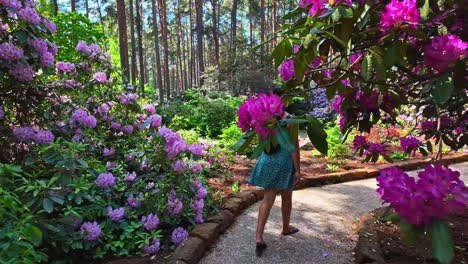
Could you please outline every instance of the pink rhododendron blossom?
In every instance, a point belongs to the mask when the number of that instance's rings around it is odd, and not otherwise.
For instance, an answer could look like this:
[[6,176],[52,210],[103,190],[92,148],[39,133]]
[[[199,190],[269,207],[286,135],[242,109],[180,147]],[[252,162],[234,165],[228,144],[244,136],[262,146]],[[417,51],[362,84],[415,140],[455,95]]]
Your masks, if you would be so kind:
[[94,74],[93,79],[101,83],[103,83],[107,82],[107,77],[106,73],[102,72],[98,72]]
[[21,59],[24,57],[24,50],[19,47],[18,47],[12,43],[5,42],[5,43],[0,44],[0,59],[5,61],[10,62]]
[[109,188],[114,186],[115,184],[115,178],[112,173],[101,173],[95,181],[95,183],[98,187],[105,188]]
[[143,223],[143,227],[148,231],[150,231],[157,228],[159,224],[159,219],[157,215],[155,214],[150,214],[147,216],[143,216],[141,222]]
[[162,124],[162,119],[160,115],[154,114],[152,115],[146,119],[146,123],[147,122],[151,123],[151,126],[154,128],[159,128]]
[[385,6],[385,10],[381,14],[381,24],[380,22],[382,33],[386,34],[394,28],[400,28],[404,22],[409,23],[408,27],[417,28],[417,25],[420,21],[420,15],[418,7],[417,9],[417,4],[415,0],[405,0],[401,1],[397,0],[392,0],[389,4]]
[[280,67],[279,72],[280,70],[280,76],[284,82],[288,81],[294,78],[295,74],[295,70],[294,65],[295,63],[293,59],[285,61],[284,61]]
[[111,220],[117,222],[121,220],[125,217],[125,210],[124,208],[112,209],[112,208],[110,205],[107,209],[107,213]]
[[447,34],[443,36],[437,36],[431,39],[431,44],[427,45],[424,50],[424,58],[426,61],[427,66],[439,72],[444,72],[455,62],[462,56],[468,56],[468,42],[464,42],[456,35]]
[[35,25],[39,24],[40,20],[40,17],[38,13],[33,8],[29,7],[25,7],[25,8],[19,10],[17,13],[19,19],[25,20]]
[[148,113],[153,114],[156,112],[154,105],[150,104],[146,104],[148,105],[145,105],[143,109],[148,112]]
[[83,223],[80,229],[79,233],[81,236],[85,236],[84,239],[84,240],[93,241],[97,240],[99,237],[101,233],[101,229],[98,223],[96,222],[86,222],[84,223]]
[[379,188],[376,190],[384,201],[390,203],[399,216],[403,218],[409,223],[415,225],[425,225],[430,224],[432,219],[445,219],[449,214],[456,213],[463,213],[467,207],[468,201],[468,188],[460,179],[460,173],[440,164],[436,163],[434,164],[425,166],[423,171],[418,173],[418,179],[409,176],[405,172],[394,167],[388,169],[382,170],[380,175],[377,179]]
[[258,100],[251,97],[244,103],[239,107],[238,114],[238,127],[242,129],[242,132],[247,132],[253,129],[259,134],[262,139],[267,138],[271,132],[269,128],[262,126],[266,121],[271,120],[275,118],[282,117],[284,112],[283,107],[284,105],[281,100],[280,97],[270,92],[270,95],[262,94],[259,95]]

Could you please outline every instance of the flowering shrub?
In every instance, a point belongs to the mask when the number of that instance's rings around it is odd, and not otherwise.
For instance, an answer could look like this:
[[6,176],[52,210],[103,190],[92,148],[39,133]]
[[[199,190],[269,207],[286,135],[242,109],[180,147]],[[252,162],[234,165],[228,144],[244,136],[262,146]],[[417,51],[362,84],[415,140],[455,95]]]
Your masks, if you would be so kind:
[[[403,107],[415,106],[414,112],[421,112],[424,119],[411,135],[425,136],[419,149],[423,154],[432,151],[431,140],[458,149],[466,145],[467,128],[466,119],[466,108],[461,107],[466,96],[465,71],[468,43],[459,37],[460,29],[456,20],[456,13],[464,1],[440,1],[438,7],[434,8],[426,1],[406,0],[376,1],[339,1],[301,0],[297,8],[284,16],[285,21],[297,21],[284,26],[279,32],[282,39],[272,53],[272,57],[283,81],[284,100],[289,102],[292,96],[320,89],[325,89],[328,100],[333,100],[333,109],[340,114],[340,127],[344,135],[354,128],[361,132],[370,132],[374,126],[398,126],[399,114]],[[380,155],[385,153],[380,145],[372,145],[371,152]],[[307,129],[312,138],[317,137],[322,133],[317,129]],[[372,143],[383,144],[381,139],[371,139]],[[448,116],[460,118],[453,118],[448,122]]]
[[197,143],[189,144],[176,132],[162,126],[163,119],[152,106],[142,104],[131,85],[118,85],[119,75],[110,64],[110,56],[94,44],[79,42],[76,48],[78,54],[73,62],[56,62],[56,75],[52,76],[46,87],[50,90],[43,100],[38,100],[37,104],[44,110],[44,115],[30,126],[22,126],[13,119],[13,108],[5,107],[2,123],[7,131],[12,130],[6,137],[15,144],[19,154],[14,161],[22,164],[22,169],[18,169],[2,187],[17,194],[20,201],[26,201],[37,229],[48,239],[34,245],[36,250],[45,254],[56,252],[48,260],[58,260],[70,252],[84,256],[102,257],[108,254],[118,255],[155,254],[162,248],[173,248],[186,238],[192,225],[203,222],[208,212],[214,205],[205,182],[205,175],[210,166],[205,156],[210,146]]
[[405,172],[394,167],[383,170],[377,178],[379,188],[377,190],[383,200],[391,205],[399,217],[416,229],[422,225],[430,235],[433,241],[444,241],[444,243],[433,243],[434,256],[442,263],[449,263],[453,257],[453,247],[446,219],[448,215],[455,213],[463,213],[468,206],[468,187],[459,179],[460,173],[440,164],[437,163],[425,166],[423,171],[419,172],[417,180],[407,175]]

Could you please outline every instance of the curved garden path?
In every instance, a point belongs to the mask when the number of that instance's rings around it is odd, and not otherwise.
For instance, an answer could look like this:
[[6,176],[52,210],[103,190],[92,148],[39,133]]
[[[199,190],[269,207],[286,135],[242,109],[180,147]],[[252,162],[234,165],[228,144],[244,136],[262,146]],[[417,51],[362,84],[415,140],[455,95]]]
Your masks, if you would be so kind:
[[[338,264],[353,263],[352,250],[355,246],[357,237],[354,231],[354,224],[358,217],[382,205],[376,190],[376,179],[368,179],[338,184],[315,187],[294,191],[293,200],[292,224],[300,229],[299,233],[287,237],[279,235],[279,230],[281,226],[281,215],[280,210],[281,198],[278,196],[265,229],[265,241],[269,245],[261,258],[257,258],[254,251],[255,231],[259,201],[244,211],[230,228],[220,237],[218,241],[199,263],[214,264],[293,263],[317,263]],[[462,179],[468,183],[468,162],[450,165],[450,168],[460,171]],[[416,171],[411,171],[409,175],[416,175]]]

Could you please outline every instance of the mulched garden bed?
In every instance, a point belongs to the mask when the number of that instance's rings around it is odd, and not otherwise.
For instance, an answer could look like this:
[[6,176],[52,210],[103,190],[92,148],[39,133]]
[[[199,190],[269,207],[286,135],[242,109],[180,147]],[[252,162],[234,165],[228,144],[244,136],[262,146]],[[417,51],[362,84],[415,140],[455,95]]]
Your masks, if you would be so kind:
[[[241,161],[241,165],[235,165],[230,169],[231,173],[230,177],[210,178],[207,184],[213,189],[219,191],[219,197],[227,197],[235,192],[230,187],[237,182],[241,191],[253,189],[255,187],[248,184],[248,179],[252,170],[255,165],[256,160],[246,158]],[[303,178],[316,178],[325,174],[333,173],[327,170],[327,163],[330,163],[322,156],[313,156],[311,149],[301,150],[301,170]],[[375,163],[363,163],[364,157],[360,157],[357,155],[352,155],[346,157],[347,161],[346,164],[340,167],[333,172],[343,172],[358,169],[379,169],[389,165],[388,161],[380,160]],[[412,157],[405,161],[395,160],[393,164],[402,164],[409,161],[421,161],[429,158],[417,153],[415,157]],[[444,154],[444,158],[456,154],[455,152]],[[393,150],[397,151],[398,147]]]
[[[433,259],[430,249],[430,240],[424,240],[417,243],[417,245],[412,246],[406,245],[403,239],[404,235],[397,225],[386,223],[377,220],[384,210],[380,208],[361,218],[358,225],[359,231],[359,240],[356,249],[356,263],[373,263],[404,264],[418,264],[422,263],[429,264],[437,264],[438,262]],[[450,229],[455,245],[455,257],[452,263],[460,264],[465,263],[468,259],[468,210],[462,215],[453,215],[448,218]]]

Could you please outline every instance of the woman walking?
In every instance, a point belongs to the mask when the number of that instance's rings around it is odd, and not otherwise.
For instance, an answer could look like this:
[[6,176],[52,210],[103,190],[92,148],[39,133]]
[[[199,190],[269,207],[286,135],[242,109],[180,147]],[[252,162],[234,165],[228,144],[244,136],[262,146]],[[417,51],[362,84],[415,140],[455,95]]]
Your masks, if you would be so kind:
[[[295,151],[291,153],[284,149],[278,146],[277,150],[272,150],[269,155],[264,152],[259,158],[255,167],[249,179],[249,183],[256,186],[261,187],[265,189],[264,196],[259,208],[258,219],[256,231],[256,255],[260,257],[267,246],[263,238],[264,229],[272,207],[275,201],[277,194],[281,194],[281,200],[282,226],[281,235],[292,235],[300,230],[290,225],[290,220],[292,205],[292,195],[293,187],[299,182],[301,177],[300,168],[300,156],[298,142],[295,142]],[[288,117],[287,113],[285,113],[281,119]]]

